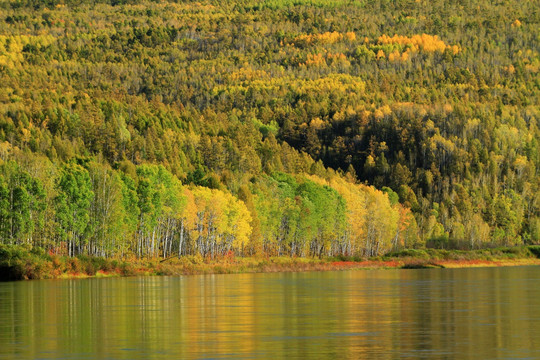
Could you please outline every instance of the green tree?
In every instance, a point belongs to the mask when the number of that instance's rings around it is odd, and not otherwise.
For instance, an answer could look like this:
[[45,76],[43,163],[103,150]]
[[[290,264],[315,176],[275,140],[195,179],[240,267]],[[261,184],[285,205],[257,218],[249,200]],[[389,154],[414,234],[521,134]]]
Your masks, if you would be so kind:
[[78,164],[69,163],[63,166],[59,177],[56,183],[56,190],[58,194],[54,200],[59,235],[61,239],[67,242],[68,256],[85,253],[87,249],[88,242],[92,229],[90,222],[90,210],[94,195],[92,188],[92,183],[88,171]]

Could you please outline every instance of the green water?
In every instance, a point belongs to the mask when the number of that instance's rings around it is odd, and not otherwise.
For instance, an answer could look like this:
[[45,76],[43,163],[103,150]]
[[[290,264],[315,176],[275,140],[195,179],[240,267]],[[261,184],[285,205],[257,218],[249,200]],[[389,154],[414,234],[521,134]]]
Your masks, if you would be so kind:
[[223,275],[176,277],[112,278],[107,279],[55,280],[0,283],[0,359],[43,359],[141,359],[240,358],[301,359],[310,358],[333,359],[449,359],[540,358],[540,267],[516,267],[512,268],[400,270]]

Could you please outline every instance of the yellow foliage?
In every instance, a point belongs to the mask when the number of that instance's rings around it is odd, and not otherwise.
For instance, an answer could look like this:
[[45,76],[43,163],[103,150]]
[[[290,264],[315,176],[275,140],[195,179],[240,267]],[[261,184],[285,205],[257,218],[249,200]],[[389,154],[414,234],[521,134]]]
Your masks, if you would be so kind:
[[351,42],[356,40],[356,34],[353,32],[347,32],[345,35],[346,39]]
[[365,231],[365,219],[366,215],[365,200],[365,190],[366,186],[359,184],[353,184],[348,182],[342,178],[338,177],[332,177],[329,181],[313,175],[314,176],[306,176],[311,180],[321,185],[329,186],[338,192],[342,196],[346,203],[347,211],[347,220],[349,236],[351,237],[351,243],[353,246],[353,252],[356,253],[361,249]]
[[364,110],[359,113],[359,115],[360,123],[365,125],[366,124],[368,123],[371,112],[367,110]]
[[22,134],[22,139],[23,143],[28,143],[30,141],[31,135],[30,131],[28,129],[24,128],[21,130]]
[[351,92],[360,93],[365,90],[365,83],[357,77],[346,74],[332,74],[326,77],[315,80],[299,80],[298,92],[301,94],[307,94],[317,92],[335,92],[342,93]]
[[383,116],[387,116],[391,114],[392,114],[392,110],[388,104],[385,105],[380,108],[380,111],[385,115]]
[[521,171],[527,166],[528,162],[527,157],[519,155],[518,154],[513,164],[516,169],[518,169],[518,171]]
[[7,159],[10,154],[12,150],[12,146],[9,142],[5,141],[0,143],[0,159],[5,160]]
[[332,32],[327,32],[319,34],[302,34],[295,37],[293,41],[294,45],[301,45],[324,44],[333,44],[341,41],[345,39],[348,41],[352,41],[356,40],[356,36],[354,32],[348,32],[344,34],[334,31]]
[[503,67],[503,70],[509,74],[513,74],[515,73],[515,69],[513,65],[511,63],[509,66],[505,67]]
[[342,53],[333,54],[329,53],[327,55],[328,60],[329,59],[330,59],[341,61],[346,61],[347,59],[346,55]]
[[404,51],[401,55],[401,61],[405,62],[406,61],[409,59],[409,55],[407,50],[405,53]]
[[538,73],[540,67],[539,64],[534,65],[530,64],[526,64],[525,66],[525,70],[526,70],[533,73]]
[[348,117],[352,117],[356,115],[356,111],[350,106],[349,105],[346,109],[346,113]]
[[451,104],[447,103],[443,105],[443,110],[445,113],[446,114],[450,114],[453,110],[453,108]]
[[396,35],[395,34],[392,38],[384,34],[378,38],[378,44],[398,44],[404,46],[410,46],[411,51],[417,51],[419,49],[425,52],[444,52],[448,48],[455,54],[459,53],[459,48],[455,46],[446,45],[443,40],[439,40],[437,35],[427,35],[429,34],[414,35],[411,37]]
[[332,119],[336,122],[338,123],[345,120],[345,115],[342,111],[338,111],[333,115]]
[[195,198],[192,192],[188,188],[184,188],[184,195],[186,199],[186,204],[182,216],[184,223],[185,228],[189,230],[194,229],[196,225],[197,215],[197,206],[195,202]]
[[301,66],[306,66],[310,67],[317,66],[326,66],[329,64],[334,64],[338,63],[343,64],[347,66],[351,64],[347,59],[346,55],[342,53],[333,54],[331,53],[322,54],[321,52],[317,54],[308,54],[305,62],[298,65]]
[[310,127],[311,127],[316,130],[319,130],[325,127],[325,125],[324,121],[319,118],[320,117],[316,117],[312,119],[310,123]]
[[327,66],[326,61],[324,55],[320,53],[316,54],[308,54],[308,56],[306,62],[302,64],[299,65],[303,66]]
[[[251,215],[244,203],[229,193],[220,190],[201,187],[193,187],[192,191],[197,217],[196,221],[203,230],[201,234],[194,234],[194,236],[214,236],[218,239],[217,243],[221,245],[226,245],[231,241],[232,248],[239,250],[248,243],[251,232]],[[197,229],[192,228],[192,233]],[[188,205],[190,201],[188,197]]]
[[389,252],[392,246],[392,239],[397,233],[399,217],[399,213],[397,209],[392,207],[386,194],[372,187],[365,187],[366,197],[366,213],[367,213],[365,225],[366,237],[366,241],[364,245],[364,254],[368,256],[377,256]]
[[0,65],[3,65],[12,68],[17,66],[24,62],[23,50],[25,46],[29,44],[37,46],[45,46],[49,45],[55,41],[55,38],[51,35],[29,36],[31,35],[20,35],[14,36],[0,35]]
[[[388,60],[392,62],[395,61],[402,61],[402,57],[399,51],[397,49],[388,55]],[[405,51],[404,54],[406,53]]]
[[326,32],[322,34],[316,36],[317,41],[323,44],[332,44],[341,41],[343,38],[343,34],[342,34],[335,31],[333,32]]
[[388,252],[391,248],[392,240],[397,233],[399,223],[406,229],[409,220],[406,211],[401,217],[399,207],[392,207],[386,194],[372,187],[361,184],[353,184],[340,177],[333,177],[327,180],[314,176],[306,176],[311,180],[321,185],[329,186],[338,192],[342,196],[345,201],[347,209],[346,215],[347,217],[348,235],[351,241],[352,252],[356,254],[362,253],[369,256],[378,255]]
[[245,93],[250,88],[256,89],[257,91],[280,92],[284,94],[288,91],[293,90],[300,95],[316,93],[329,93],[333,92],[338,93],[349,93],[347,92],[362,93],[365,89],[365,82],[358,77],[347,74],[330,74],[328,76],[314,80],[308,79],[303,79],[291,76],[286,76],[274,78],[269,80],[263,79],[259,79],[251,81],[241,82],[234,85],[217,85],[212,90],[212,94],[216,95],[223,91],[230,94],[241,93]]

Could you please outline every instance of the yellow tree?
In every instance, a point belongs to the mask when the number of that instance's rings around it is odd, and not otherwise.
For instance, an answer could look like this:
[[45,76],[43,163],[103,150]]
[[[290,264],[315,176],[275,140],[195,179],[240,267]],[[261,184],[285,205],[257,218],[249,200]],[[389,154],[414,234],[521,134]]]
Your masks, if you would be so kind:
[[320,184],[329,186],[336,190],[344,199],[346,203],[347,229],[345,236],[337,245],[341,254],[348,255],[358,254],[361,248],[361,243],[365,233],[365,218],[366,214],[365,201],[366,203],[364,186],[351,183],[340,177],[333,177],[328,181],[316,176],[308,176],[311,180]]
[[399,217],[398,211],[392,207],[387,195],[380,191],[372,187],[366,187],[366,209],[367,213],[365,225],[366,234],[363,252],[365,256],[377,256],[385,253],[391,250],[392,244],[392,240],[396,233]]
[[194,198],[194,203],[196,208],[195,231],[195,236],[196,240],[195,245],[197,251],[203,256],[211,256],[222,255],[231,250],[241,251],[248,241],[251,233],[251,215],[244,203],[237,199],[229,193],[224,192],[220,190],[201,187],[194,187],[192,191]]

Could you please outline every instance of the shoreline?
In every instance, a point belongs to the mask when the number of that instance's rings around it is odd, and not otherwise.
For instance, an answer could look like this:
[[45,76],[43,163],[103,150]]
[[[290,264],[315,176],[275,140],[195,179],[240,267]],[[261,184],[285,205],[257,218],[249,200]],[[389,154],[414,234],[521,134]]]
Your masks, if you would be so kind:
[[120,259],[111,259],[83,256],[75,257],[57,256],[34,250],[28,250],[19,246],[0,248],[0,281],[7,281],[41,279],[69,279],[140,276],[183,275],[258,273],[357,270],[390,269],[466,268],[540,265],[540,246],[527,246],[464,251],[456,250],[410,249],[371,259],[353,258],[337,258],[263,257],[240,257],[230,256],[211,260],[196,256],[185,256],[181,258],[139,260],[134,258]]
[[[56,277],[48,277],[39,279],[78,279],[124,277],[155,276],[181,276],[241,274],[267,273],[308,272],[345,271],[394,270],[429,269],[451,269],[474,268],[529,266],[540,266],[540,259],[526,259],[500,260],[445,260],[425,263],[414,261],[385,261],[369,260],[358,262],[349,261],[319,262],[304,264],[300,263],[280,264],[269,264],[260,268],[245,268],[240,264],[230,264],[227,269],[223,269],[223,264],[218,262],[205,264],[201,267],[187,268],[181,266],[172,266],[166,272],[158,271],[152,271],[155,269],[138,269],[135,273],[125,274],[119,271],[108,272],[99,270],[94,274],[80,273],[63,273]],[[33,279],[18,279],[22,280],[35,280]]]

